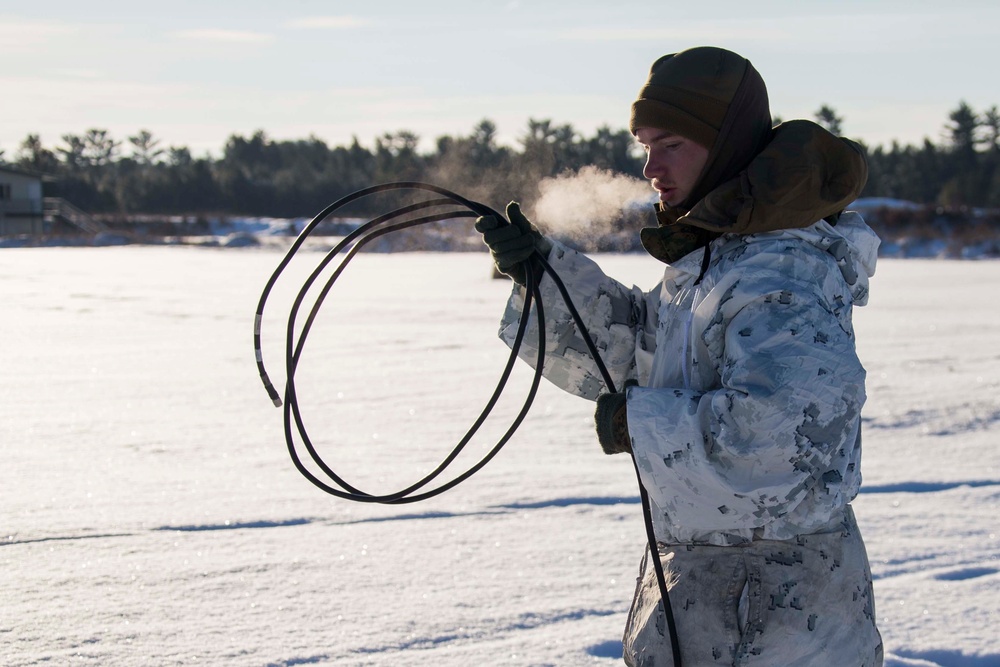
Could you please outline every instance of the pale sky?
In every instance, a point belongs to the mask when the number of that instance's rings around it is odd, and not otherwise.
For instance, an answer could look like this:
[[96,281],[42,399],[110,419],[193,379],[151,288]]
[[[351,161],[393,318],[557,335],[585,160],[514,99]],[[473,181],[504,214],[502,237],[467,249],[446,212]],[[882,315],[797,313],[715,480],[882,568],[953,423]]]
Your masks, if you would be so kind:
[[993,1],[724,0],[640,2],[633,0],[399,2],[395,1],[229,1],[113,2],[105,0],[33,2],[0,0],[0,147],[11,160],[25,136],[35,132],[50,149],[65,135],[102,127],[121,141],[145,127],[166,145],[189,147],[195,154],[218,153],[231,133],[249,135],[259,128],[275,139],[303,139],[313,134],[332,145],[347,144],[354,135],[369,148],[381,133],[406,129],[418,134],[428,148],[439,135],[467,135],[484,117],[496,122],[502,143],[515,144],[532,118],[568,123],[589,136],[599,125],[626,128],[630,105],[657,57],[702,44],[725,47],[751,59],[769,87],[772,113],[783,118],[811,118],[822,104],[830,104],[844,119],[844,134],[870,143],[940,141],[948,114],[964,99],[979,113],[1000,102],[1000,3]]

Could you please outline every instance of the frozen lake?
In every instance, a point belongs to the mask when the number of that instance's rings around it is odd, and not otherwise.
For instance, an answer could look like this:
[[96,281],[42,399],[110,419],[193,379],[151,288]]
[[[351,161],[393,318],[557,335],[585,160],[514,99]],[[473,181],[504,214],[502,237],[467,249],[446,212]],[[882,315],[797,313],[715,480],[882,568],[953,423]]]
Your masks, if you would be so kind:
[[[603,456],[593,434],[591,404],[544,385],[527,419],[501,454],[475,477],[438,498],[406,506],[367,506],[327,497],[296,472],[285,449],[281,419],[258,379],[252,348],[252,320],[261,288],[282,255],[275,251],[148,247],[7,249],[0,252],[0,455],[0,593],[0,662],[5,665],[620,665],[620,639],[644,542],[635,476],[627,458]],[[1000,666],[1000,307],[1000,262],[884,260],[873,280],[871,304],[855,313],[861,358],[869,371],[862,492],[854,506],[869,549],[887,665],[959,667]],[[369,493],[396,491],[440,462],[471,424],[494,387],[508,352],[495,336],[509,283],[492,279],[485,253],[362,255],[352,263],[317,320],[296,379],[309,432],[335,470]],[[312,251],[294,264],[274,295],[264,326],[265,361],[275,382],[283,381],[283,329],[291,298],[321,254]],[[523,400],[529,377],[520,367],[494,416],[469,448],[472,456],[490,448]],[[659,264],[645,255],[599,257],[610,274],[648,289],[658,278]]]

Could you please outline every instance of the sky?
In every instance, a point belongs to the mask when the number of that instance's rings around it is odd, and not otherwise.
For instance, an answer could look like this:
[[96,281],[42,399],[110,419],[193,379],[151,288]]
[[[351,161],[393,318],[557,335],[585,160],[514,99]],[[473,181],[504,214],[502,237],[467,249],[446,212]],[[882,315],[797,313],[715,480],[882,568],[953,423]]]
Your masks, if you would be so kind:
[[626,128],[630,105],[657,57],[699,45],[723,46],[749,58],[768,83],[773,115],[783,118],[812,118],[822,104],[831,105],[843,119],[843,134],[873,144],[940,142],[949,113],[964,100],[978,113],[1000,103],[995,64],[1000,62],[1000,5],[990,1],[797,1],[779,0],[691,2],[474,0],[450,2],[326,2],[310,0],[141,3],[98,0],[84,3],[61,0],[33,3],[0,1],[0,147],[11,160],[27,134],[38,134],[48,148],[60,145],[62,136],[101,127],[121,141],[146,128],[166,146],[186,146],[196,154],[220,154],[228,137],[262,130],[273,139],[303,139],[313,135],[335,146],[357,141],[369,147],[382,134],[406,129],[421,137],[421,148],[430,150],[436,137],[468,135],[483,118],[495,122],[501,143],[516,145],[531,118],[570,124],[587,136],[603,125]]

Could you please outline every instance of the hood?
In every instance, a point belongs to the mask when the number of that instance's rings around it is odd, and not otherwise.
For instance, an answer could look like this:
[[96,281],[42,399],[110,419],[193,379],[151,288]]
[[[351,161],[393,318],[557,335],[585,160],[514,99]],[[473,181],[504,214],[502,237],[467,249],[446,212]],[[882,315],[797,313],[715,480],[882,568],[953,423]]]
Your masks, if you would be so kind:
[[854,142],[834,135],[815,123],[804,120],[792,120],[776,127],[769,142],[743,170],[711,191],[688,210],[657,207],[658,227],[641,229],[641,241],[648,252],[661,261],[672,263],[724,233],[750,234],[785,229],[803,228],[823,219],[834,220],[846,206],[857,198],[867,181],[868,169],[862,148]]

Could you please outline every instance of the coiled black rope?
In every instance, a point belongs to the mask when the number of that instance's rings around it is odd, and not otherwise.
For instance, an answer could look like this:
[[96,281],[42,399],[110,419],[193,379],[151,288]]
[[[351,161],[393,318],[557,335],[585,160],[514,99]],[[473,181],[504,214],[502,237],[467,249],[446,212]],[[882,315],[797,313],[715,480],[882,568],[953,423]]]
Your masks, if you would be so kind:
[[[296,370],[311,328],[328,293],[351,260],[367,243],[383,235],[419,225],[451,219],[493,216],[503,224],[509,222],[494,209],[434,185],[417,182],[398,182],[368,187],[346,196],[325,208],[303,229],[265,285],[255,313],[253,340],[258,370],[266,391],[275,405],[283,408],[286,445],[293,463],[302,475],[321,490],[338,498],[367,503],[398,504],[417,502],[438,495],[469,478],[494,458],[520,425],[531,406],[542,378],[545,347],[544,309],[538,282],[546,273],[557,287],[610,393],[616,391],[614,383],[562,280],[538,251],[524,263],[526,279],[524,304],[510,354],[494,391],[477,419],[448,456],[433,470],[415,483],[395,493],[370,494],[346,482],[320,456],[306,430],[298,404],[295,382]],[[265,370],[261,342],[261,331],[265,306],[275,284],[307,239],[324,220],[342,208],[362,198],[380,193],[401,190],[432,192],[439,196],[402,207],[368,221],[350,233],[325,255],[300,289],[290,309],[285,335],[285,389],[283,402]],[[534,375],[524,402],[511,424],[494,446],[479,461],[451,480],[425,490],[458,456],[486,420],[502,393],[515,363],[526,331],[532,306],[535,310],[538,328],[538,349]],[[674,667],[681,667],[679,646],[674,619],[651,520],[650,502],[635,464],[648,542],[661,595],[671,642]],[[296,328],[298,317],[307,295],[333,260],[343,253],[344,257],[323,285],[300,328]],[[313,461],[328,479],[322,479],[305,466],[299,455],[295,433]]]

